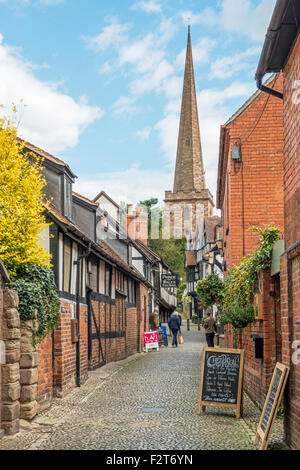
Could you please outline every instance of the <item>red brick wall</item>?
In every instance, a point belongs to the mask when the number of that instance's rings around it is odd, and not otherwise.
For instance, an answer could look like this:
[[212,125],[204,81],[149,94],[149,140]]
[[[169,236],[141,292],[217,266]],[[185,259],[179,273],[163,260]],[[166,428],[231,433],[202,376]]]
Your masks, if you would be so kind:
[[[251,253],[257,246],[258,237],[249,230],[252,226],[263,226],[267,224],[274,224],[283,232],[284,225],[283,212],[283,141],[282,118],[282,105],[281,100],[261,92],[256,98],[232,123],[225,126],[226,132],[223,169],[220,187],[221,195],[220,205],[222,210],[223,228],[224,232],[223,237],[225,244],[224,250],[225,260],[229,269],[234,265],[239,263],[243,254],[243,232],[242,228],[243,218],[243,179],[244,181],[244,220],[245,254]],[[241,146],[243,166],[233,163],[232,156],[232,149],[236,139],[241,139]],[[282,77],[280,76],[276,83],[276,89],[282,90]],[[267,99],[269,99],[261,118],[253,132],[255,124],[265,105]]]
[[[260,286],[263,297],[263,320],[259,320],[243,329],[239,330],[238,341],[238,347],[245,350],[245,363],[244,388],[253,401],[261,407],[263,406],[276,362],[281,360],[281,335],[280,312],[280,305],[277,301],[279,298],[279,281],[271,278],[268,271],[264,271],[260,273]],[[254,342],[252,336],[253,334],[262,335],[264,343],[263,355],[263,359],[254,359]],[[225,334],[225,341],[226,347],[234,348],[234,342],[232,330],[226,325]],[[275,292],[275,297],[269,295],[271,291]],[[275,317],[277,321],[275,329]]]
[[[92,369],[96,368],[106,363],[117,361],[123,359],[127,356],[126,345],[126,336],[121,336],[111,337],[111,336],[125,332],[125,310],[124,299],[117,299],[116,304],[112,304],[101,301],[92,301],[93,310],[97,326],[98,329],[100,321],[100,330],[101,348],[99,342],[100,341],[96,337],[92,339],[92,356],[88,366]],[[91,330],[93,335],[96,335],[96,327],[93,315],[91,317]]]
[[[54,338],[54,395],[61,397],[66,395],[76,384],[76,343],[71,343],[71,304],[67,302],[61,301],[61,310],[66,308],[66,312],[61,311],[59,324],[55,331]],[[87,309],[87,305],[80,305],[80,356],[81,380],[82,384],[87,378],[88,369],[87,350],[87,323],[85,322]],[[74,315],[76,315],[76,304],[72,303],[74,310]]]
[[[126,308],[126,324],[125,320],[125,298],[117,293],[115,304],[93,299],[92,304],[96,322],[98,327],[100,322],[100,334],[106,333],[105,337],[101,337],[102,353],[99,359],[99,342],[97,338],[92,338],[92,357],[88,364],[88,308],[85,304],[80,306],[80,346],[81,368],[81,380],[82,384],[87,379],[88,367],[92,369],[109,362],[118,361],[143,350],[143,333],[145,329],[145,321],[148,317],[147,304],[148,289],[143,285],[137,282],[136,308]],[[64,397],[76,384],[76,343],[71,342],[71,305],[73,305],[73,314],[76,315],[76,306],[75,302],[61,301],[61,309],[60,320],[54,334],[54,365],[52,359],[52,335],[48,336],[38,347],[39,356],[38,371],[39,375],[38,384],[38,399],[41,411],[50,405],[53,396]],[[92,334],[96,334],[96,328],[93,316],[91,316],[91,324]],[[117,334],[124,331],[124,335]]]
[[281,267],[282,331],[282,361],[291,368],[285,399],[285,428],[287,442],[295,449],[300,449],[300,365],[292,364],[292,346],[293,342],[300,339],[300,326],[296,324],[296,320],[300,318],[300,248],[291,249],[292,245],[300,242],[300,148],[300,119],[299,86],[296,81],[300,79],[300,36],[298,38],[284,70],[284,103],[283,107],[284,123],[284,194],[285,216],[285,247],[288,253],[282,256]]

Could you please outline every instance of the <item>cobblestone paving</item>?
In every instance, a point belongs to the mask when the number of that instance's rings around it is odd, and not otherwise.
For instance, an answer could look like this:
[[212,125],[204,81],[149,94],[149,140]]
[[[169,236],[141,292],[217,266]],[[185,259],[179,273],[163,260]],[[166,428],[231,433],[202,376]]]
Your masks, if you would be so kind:
[[[200,417],[196,413],[198,391],[200,375],[200,361],[204,338],[202,332],[198,333],[196,325],[192,325],[192,331],[188,332],[183,329],[185,344],[174,349],[170,346],[159,351],[135,356],[115,364],[110,364],[92,373],[87,383],[79,389],[75,390],[63,400],[55,400],[51,409],[39,417],[30,425],[22,421],[22,431],[16,436],[3,438],[0,442],[0,449],[43,449],[144,450],[188,450],[205,449],[209,450],[226,449],[256,449],[253,439],[260,413],[246,396],[244,404],[244,419],[236,420],[232,410],[209,407]],[[270,444],[276,448],[283,448],[282,435],[282,421],[278,420]]]

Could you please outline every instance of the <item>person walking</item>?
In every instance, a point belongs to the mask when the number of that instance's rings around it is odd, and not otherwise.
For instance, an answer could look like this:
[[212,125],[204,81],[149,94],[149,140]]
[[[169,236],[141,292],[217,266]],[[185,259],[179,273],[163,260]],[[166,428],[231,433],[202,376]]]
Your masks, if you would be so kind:
[[149,320],[150,324],[150,327],[152,331],[157,331],[159,328],[159,311],[158,307],[155,307],[154,311],[150,314]]
[[216,322],[212,315],[210,310],[207,310],[206,314],[207,316],[203,324],[203,326],[205,330],[206,335],[206,339],[208,347],[214,347],[214,337],[217,332],[217,327]]
[[177,347],[178,345],[178,333],[180,329],[180,325],[181,325],[177,310],[175,311],[171,317],[168,322],[169,327],[172,332],[173,337],[172,346],[173,347]]

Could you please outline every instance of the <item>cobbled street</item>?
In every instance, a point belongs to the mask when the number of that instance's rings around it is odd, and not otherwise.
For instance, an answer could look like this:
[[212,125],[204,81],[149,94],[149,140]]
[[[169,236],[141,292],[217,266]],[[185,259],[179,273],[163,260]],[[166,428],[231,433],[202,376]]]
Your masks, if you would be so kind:
[[[192,325],[190,333],[183,328],[185,344],[173,349],[170,345],[159,352],[138,355],[115,364],[110,364],[91,373],[88,382],[61,400],[55,399],[52,408],[29,424],[23,421],[21,432],[15,436],[3,438],[0,442],[0,449],[43,449],[124,450],[187,450],[205,449],[209,450],[226,449],[256,449],[253,438],[260,414],[254,405],[245,397],[243,419],[237,420],[232,410],[209,408],[199,416],[196,413],[200,371],[201,350],[204,345],[204,333],[198,331],[196,326]],[[274,448],[282,448],[282,420],[276,420],[275,429],[271,437],[270,445]]]

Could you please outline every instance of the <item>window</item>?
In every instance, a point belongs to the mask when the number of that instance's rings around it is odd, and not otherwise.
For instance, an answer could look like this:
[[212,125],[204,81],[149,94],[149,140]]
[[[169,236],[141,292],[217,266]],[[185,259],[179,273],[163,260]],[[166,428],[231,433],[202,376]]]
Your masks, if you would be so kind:
[[135,281],[131,279],[128,278],[127,297],[127,302],[132,305],[135,305],[136,303],[136,290]]
[[64,215],[69,218],[73,217],[72,216],[72,184],[65,176],[64,179]]
[[190,138],[188,138],[190,137],[186,138],[186,146],[189,147],[190,147]]
[[120,271],[116,271],[116,287],[119,291],[124,292],[124,276]]
[[106,264],[105,271],[105,295],[110,296],[111,296],[112,278],[112,268],[110,265]]
[[63,272],[63,290],[66,292],[70,292],[71,269],[71,242],[69,238],[64,237],[64,241],[63,262],[63,267],[64,265]]

